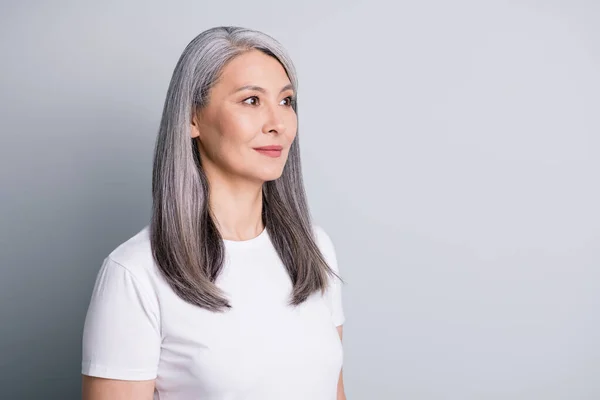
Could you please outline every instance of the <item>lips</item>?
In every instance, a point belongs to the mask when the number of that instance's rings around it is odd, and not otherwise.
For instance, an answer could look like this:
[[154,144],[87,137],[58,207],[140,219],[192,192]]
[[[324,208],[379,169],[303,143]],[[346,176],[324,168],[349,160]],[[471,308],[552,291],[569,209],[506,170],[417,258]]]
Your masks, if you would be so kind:
[[282,146],[272,145],[270,146],[266,146],[254,148],[254,150],[255,150],[261,154],[269,157],[276,158],[280,156],[282,152]]
[[271,146],[267,146],[259,147],[255,148],[255,150],[259,150],[274,151],[280,151],[282,150],[282,146],[274,145],[269,145]]

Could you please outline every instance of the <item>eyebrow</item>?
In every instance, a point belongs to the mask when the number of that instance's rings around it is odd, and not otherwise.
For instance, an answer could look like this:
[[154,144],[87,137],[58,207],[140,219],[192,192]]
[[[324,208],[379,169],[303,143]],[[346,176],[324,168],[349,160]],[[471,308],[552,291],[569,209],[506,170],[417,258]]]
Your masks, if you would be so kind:
[[[254,85],[245,85],[233,91],[232,94],[235,93],[246,90],[252,90],[257,91],[262,93],[266,93],[266,91],[264,88]],[[292,89],[293,91],[293,85],[290,83],[282,88],[279,93],[281,93],[287,90]]]

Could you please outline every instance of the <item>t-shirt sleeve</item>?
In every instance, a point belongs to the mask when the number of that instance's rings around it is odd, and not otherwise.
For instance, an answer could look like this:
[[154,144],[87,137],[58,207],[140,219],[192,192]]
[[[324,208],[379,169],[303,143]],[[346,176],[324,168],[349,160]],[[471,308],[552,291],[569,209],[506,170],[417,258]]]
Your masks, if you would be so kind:
[[109,257],[105,258],[96,279],[84,324],[82,346],[82,374],[110,379],[129,380],[147,380],[156,378],[161,344],[160,324],[157,300],[152,301],[148,286],[144,287],[128,269],[113,260]]
[[[330,308],[332,321],[335,326],[343,325],[345,318],[342,299],[342,283],[336,276],[330,276],[330,283],[325,295]],[[333,242],[327,233],[320,227],[316,225],[316,233],[320,248],[326,261],[331,268],[341,277],[340,269],[338,265],[336,251]]]

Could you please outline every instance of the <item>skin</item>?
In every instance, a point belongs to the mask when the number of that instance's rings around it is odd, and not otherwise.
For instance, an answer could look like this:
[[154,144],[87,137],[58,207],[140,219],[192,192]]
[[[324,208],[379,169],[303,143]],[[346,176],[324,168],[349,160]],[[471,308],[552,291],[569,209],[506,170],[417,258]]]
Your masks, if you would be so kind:
[[[337,400],[346,400],[345,389],[344,391],[343,374],[343,369],[342,369],[339,376],[337,388]],[[341,326],[337,326],[337,330],[340,337],[340,341],[342,341],[343,337],[343,325],[339,325]]]
[[[220,79],[210,91],[208,105],[194,114],[191,126],[191,137],[195,139],[201,155],[203,167],[210,184],[209,204],[215,220],[224,239],[231,240],[247,240],[258,236],[264,227],[261,216],[262,204],[262,185],[267,181],[276,179],[281,176],[292,143],[297,133],[297,117],[290,103],[295,95],[284,69],[277,60],[253,49],[235,58],[224,67]],[[100,378],[83,375],[83,400],[152,400],[155,380],[137,381],[124,381]],[[258,152],[253,148],[278,144],[283,148],[280,158],[270,158]],[[339,372],[337,400],[345,400],[342,371]],[[251,89],[237,90],[248,85],[260,87],[264,90]],[[343,327],[338,325],[337,330],[342,341]]]

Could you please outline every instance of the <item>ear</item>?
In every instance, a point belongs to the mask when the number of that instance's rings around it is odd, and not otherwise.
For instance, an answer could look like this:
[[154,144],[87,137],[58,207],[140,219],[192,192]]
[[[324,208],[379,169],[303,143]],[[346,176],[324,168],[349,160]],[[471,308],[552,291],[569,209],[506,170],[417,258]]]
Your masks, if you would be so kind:
[[197,113],[192,113],[191,132],[191,138],[197,138],[199,135],[199,128],[198,117]]

